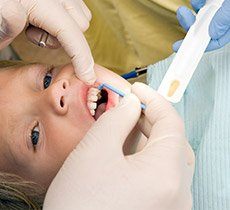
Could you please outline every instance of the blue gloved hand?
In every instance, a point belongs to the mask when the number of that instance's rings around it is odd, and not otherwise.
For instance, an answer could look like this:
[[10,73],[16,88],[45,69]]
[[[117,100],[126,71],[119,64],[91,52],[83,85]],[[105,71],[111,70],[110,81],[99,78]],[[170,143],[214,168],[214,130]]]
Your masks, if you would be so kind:
[[[224,46],[228,43],[230,42],[230,0],[225,0],[222,5],[222,7],[218,10],[213,19],[210,25],[209,29],[209,33],[211,37],[211,40],[206,50],[207,51],[218,49]],[[191,10],[184,6],[181,6],[177,11],[177,18],[181,26],[187,31],[188,31],[195,21],[195,16],[192,12]],[[204,6],[206,2],[206,0],[191,0],[191,4],[196,12],[198,12],[200,8]],[[183,40],[182,40],[175,42],[173,45],[173,50],[177,52]]]

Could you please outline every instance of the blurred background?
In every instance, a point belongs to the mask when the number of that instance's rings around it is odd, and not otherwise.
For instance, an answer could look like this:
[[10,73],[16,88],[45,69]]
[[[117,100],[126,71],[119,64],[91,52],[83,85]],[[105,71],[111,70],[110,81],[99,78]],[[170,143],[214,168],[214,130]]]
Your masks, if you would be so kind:
[[[91,11],[93,16],[89,29],[85,34],[91,48],[95,62],[104,66],[120,74],[130,71],[132,68],[145,66],[149,64],[154,63],[167,57],[172,53],[172,45],[175,41],[184,37],[184,32],[177,22],[176,15],[176,11],[180,5],[184,5],[189,6],[189,0],[84,0]],[[53,64],[64,64],[70,62],[69,58],[62,49],[54,50],[43,49],[36,46],[27,41],[24,32],[12,42],[12,46],[22,60],[33,62],[39,62]]]

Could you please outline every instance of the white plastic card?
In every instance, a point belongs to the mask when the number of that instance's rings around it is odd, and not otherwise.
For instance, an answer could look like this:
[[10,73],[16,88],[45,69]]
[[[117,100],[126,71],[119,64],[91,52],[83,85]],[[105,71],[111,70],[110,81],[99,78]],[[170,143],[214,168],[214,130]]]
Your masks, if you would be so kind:
[[217,11],[221,6],[224,0],[208,0],[205,6],[197,13],[196,20],[194,24],[189,30],[182,44],[169,68],[164,77],[157,91],[168,100],[173,103],[176,103],[180,101],[189,83],[196,68],[210,41],[209,30],[209,26],[213,17]]

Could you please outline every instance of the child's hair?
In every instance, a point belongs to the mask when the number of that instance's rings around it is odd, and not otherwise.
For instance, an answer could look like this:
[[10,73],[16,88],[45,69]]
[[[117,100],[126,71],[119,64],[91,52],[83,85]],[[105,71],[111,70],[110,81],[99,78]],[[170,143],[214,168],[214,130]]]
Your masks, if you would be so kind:
[[0,68],[1,68],[0,70],[4,68],[11,67],[19,67],[31,64],[31,63],[26,62],[18,60],[14,61],[8,60],[4,60],[0,61]]
[[[41,210],[42,208],[45,196],[46,190],[44,189],[40,186],[33,182],[29,181],[27,181],[16,175],[3,172],[0,172],[0,209],[3,210],[27,210],[25,209]],[[0,70],[5,69],[3,68],[18,67],[27,65],[29,64],[22,61],[0,61]]]
[[43,204],[46,191],[35,183],[30,181],[26,181],[20,177],[16,175],[7,173],[4,173],[0,172],[0,209],[15,210],[20,210],[33,209],[38,210],[42,209]]

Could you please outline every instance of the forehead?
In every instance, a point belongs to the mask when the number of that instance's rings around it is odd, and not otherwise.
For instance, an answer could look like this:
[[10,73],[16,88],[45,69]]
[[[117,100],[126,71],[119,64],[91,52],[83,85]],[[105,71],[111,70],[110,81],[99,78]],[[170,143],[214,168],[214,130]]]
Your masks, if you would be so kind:
[[9,99],[15,94],[15,90],[18,85],[19,81],[23,71],[21,68],[3,68],[5,69],[0,69],[0,114],[4,108],[9,105],[10,101]]
[[[34,65],[14,66],[7,68],[0,69],[0,133],[0,164],[3,156],[5,159],[6,165],[10,159],[11,160],[18,159],[13,157],[15,153],[14,151],[16,147],[18,152],[19,151],[23,152],[23,148],[22,141],[24,134],[24,127],[28,122],[29,118],[25,118],[25,114],[29,111],[30,107],[27,104],[31,97],[31,93],[36,89],[36,82],[37,76],[42,69],[46,68],[46,66],[35,64]],[[0,166],[0,167],[4,164],[1,164]]]
[[3,90],[6,85],[10,83],[9,82],[20,74],[20,72],[22,72],[21,68],[19,67],[12,67],[8,68],[0,68],[0,88],[1,88],[0,90]]
[[[9,134],[12,134],[14,131],[15,118],[15,113],[11,111],[12,109],[12,103],[13,105],[11,98],[15,96],[16,96],[16,89],[13,84],[17,84],[17,79],[20,75],[22,71],[22,69],[18,67],[9,67],[11,68],[6,68],[0,69],[0,128],[1,126],[0,135],[0,143],[1,147],[0,151],[2,155],[0,159],[3,161],[1,161],[1,165],[0,167],[3,167],[4,163],[8,165],[8,161],[11,159],[9,155],[10,153],[10,149],[8,140],[11,140]],[[6,157],[4,162],[2,157]]]
[[30,71],[28,70],[33,69],[33,67],[36,65],[27,65],[23,66],[15,66],[4,68],[0,68],[0,90],[4,90],[5,88],[11,86],[9,85],[15,84],[15,82],[20,80],[21,79],[26,76],[29,76]]
[[13,67],[2,69],[0,71],[0,117],[1,117],[0,121],[1,131],[0,136],[4,132],[3,128],[7,125],[7,129],[11,134],[14,126],[21,117],[18,115],[22,115],[26,109],[25,105],[26,100],[29,100],[30,93],[31,87],[35,88],[36,75],[38,71],[37,65],[28,65],[21,67]]
[[13,110],[12,107],[14,107],[16,111],[20,109],[20,107],[14,105],[19,102],[18,98],[22,97],[23,93],[25,93],[26,90],[25,85],[25,81],[29,79],[29,77],[32,77],[29,72],[30,66],[25,66],[23,67],[12,67],[8,68],[0,69],[0,110],[1,118],[11,119],[14,115],[14,112],[8,113],[7,110]]
[[0,106],[2,105],[4,101],[7,101],[5,99],[16,94],[16,96],[20,96],[20,94],[25,94],[26,90],[33,89],[37,88],[36,83],[42,71],[43,70],[47,68],[47,66],[40,64],[32,64],[28,65],[20,66],[15,66],[7,68],[0,69]]
[[[22,110],[25,109],[25,99],[28,100],[30,95],[31,90],[32,90],[36,88],[36,76],[38,73],[38,65],[25,65],[27,66],[19,67],[16,66],[8,68],[0,69],[0,112],[1,118],[8,121],[8,119],[13,119],[17,112],[18,113],[22,113]],[[2,123],[3,119],[0,123],[1,125]]]

